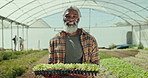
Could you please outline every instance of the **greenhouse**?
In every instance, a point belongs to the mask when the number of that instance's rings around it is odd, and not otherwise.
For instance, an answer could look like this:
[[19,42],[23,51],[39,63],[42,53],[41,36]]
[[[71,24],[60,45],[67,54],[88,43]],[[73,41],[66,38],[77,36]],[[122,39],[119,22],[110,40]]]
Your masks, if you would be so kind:
[[[78,21],[78,28],[85,30],[87,33],[92,35],[96,39],[96,43],[93,43],[94,40],[87,42],[90,43],[86,46],[90,46],[97,43],[97,47],[99,50],[94,49],[91,51],[98,51],[101,59],[100,62],[101,66],[99,70],[100,70],[99,76],[94,78],[135,78],[137,75],[137,78],[148,78],[148,61],[146,60],[148,56],[148,8],[148,0],[1,0],[0,5],[0,63],[3,65],[0,65],[0,69],[4,69],[5,71],[1,71],[0,77],[2,78],[6,77],[7,78],[16,78],[17,76],[24,77],[22,76],[30,67],[32,68],[38,63],[34,63],[44,57],[48,62],[48,51],[51,46],[51,42],[54,36],[61,31],[64,30],[65,24],[65,18],[68,18],[63,14],[66,14],[67,8],[74,7],[78,8],[81,11],[76,10],[80,15]],[[22,63],[18,63],[19,59],[25,59],[24,55],[30,59],[28,64],[27,59],[24,63],[31,66],[28,67],[23,65]],[[16,60],[18,64],[13,63],[9,69],[9,66],[3,67],[5,65],[4,61],[12,62]],[[23,72],[18,74],[10,72],[5,72],[8,70],[14,69],[19,70],[15,72]],[[141,71],[142,74],[128,70],[130,66],[136,69],[135,71]],[[116,64],[120,63],[118,69],[112,69],[117,67],[111,67],[111,64]],[[61,41],[56,41],[61,47],[63,42],[61,37]],[[80,46],[84,44],[82,43],[77,47],[83,50],[85,46]],[[125,73],[118,71],[114,71],[119,70],[124,71],[126,70],[130,73]],[[63,52],[64,49],[62,47],[62,51],[54,50],[58,53]],[[126,67],[128,68],[123,70],[124,66],[128,66]],[[105,73],[110,73],[115,73],[111,75]],[[86,39],[91,39],[93,38],[87,37]],[[34,78],[33,75],[28,77]],[[66,40],[65,44],[69,44]],[[88,57],[92,55],[88,53]],[[33,60],[32,57],[36,57]],[[46,63],[44,61],[40,63]],[[103,71],[109,71],[107,72],[101,72]],[[100,76],[101,73],[104,76]],[[55,47],[54,43],[52,46]],[[120,60],[124,61],[125,63],[122,62]],[[123,65],[120,66],[121,62]],[[35,65],[31,65],[32,63]],[[138,68],[134,67],[138,66]],[[16,38],[16,43],[15,41]],[[72,45],[73,47],[73,42]],[[73,49],[76,50],[78,49]]]

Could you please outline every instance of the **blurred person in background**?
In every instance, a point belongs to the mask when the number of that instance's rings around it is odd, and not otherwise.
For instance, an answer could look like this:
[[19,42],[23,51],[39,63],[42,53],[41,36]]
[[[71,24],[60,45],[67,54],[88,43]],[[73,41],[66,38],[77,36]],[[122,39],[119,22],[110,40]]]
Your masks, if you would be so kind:
[[20,51],[24,50],[24,43],[23,45],[24,39],[20,37],[19,37],[20,49]]
[[15,37],[12,39],[14,43],[14,51],[16,51],[17,41],[18,43],[18,38],[15,34]]

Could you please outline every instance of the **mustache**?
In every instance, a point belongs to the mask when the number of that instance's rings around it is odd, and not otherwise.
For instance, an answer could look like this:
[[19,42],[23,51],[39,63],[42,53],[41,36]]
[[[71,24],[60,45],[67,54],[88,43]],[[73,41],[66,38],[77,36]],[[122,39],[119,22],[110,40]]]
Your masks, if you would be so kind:
[[64,23],[67,27],[67,24],[70,22],[74,22],[74,23],[77,27],[78,23],[75,21],[67,21]]

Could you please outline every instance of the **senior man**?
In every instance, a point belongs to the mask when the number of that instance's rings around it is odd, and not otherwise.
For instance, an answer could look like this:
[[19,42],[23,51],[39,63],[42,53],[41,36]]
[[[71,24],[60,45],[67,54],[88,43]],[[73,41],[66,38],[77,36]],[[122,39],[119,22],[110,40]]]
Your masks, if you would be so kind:
[[[50,40],[50,44],[49,51],[50,51],[49,58],[49,64],[62,63],[82,63],[89,62],[95,64],[99,64],[98,47],[96,40],[94,37],[81,28],[78,28],[78,24],[81,16],[81,14],[78,8],[74,7],[67,8],[63,15],[63,19],[65,26],[64,30],[60,31],[57,35]],[[87,78],[87,76],[86,75],[74,74],[66,74],[69,76],[62,76],[55,74],[57,75],[53,75],[50,77],[56,78],[54,77],[61,78]]]

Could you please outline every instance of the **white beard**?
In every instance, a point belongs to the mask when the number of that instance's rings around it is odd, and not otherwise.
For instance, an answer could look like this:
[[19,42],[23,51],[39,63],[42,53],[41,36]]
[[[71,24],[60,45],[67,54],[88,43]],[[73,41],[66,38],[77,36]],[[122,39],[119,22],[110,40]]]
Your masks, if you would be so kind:
[[77,23],[75,22],[76,25],[69,26],[68,27],[66,22],[65,24],[65,31],[68,33],[73,33],[77,31],[78,27]]

